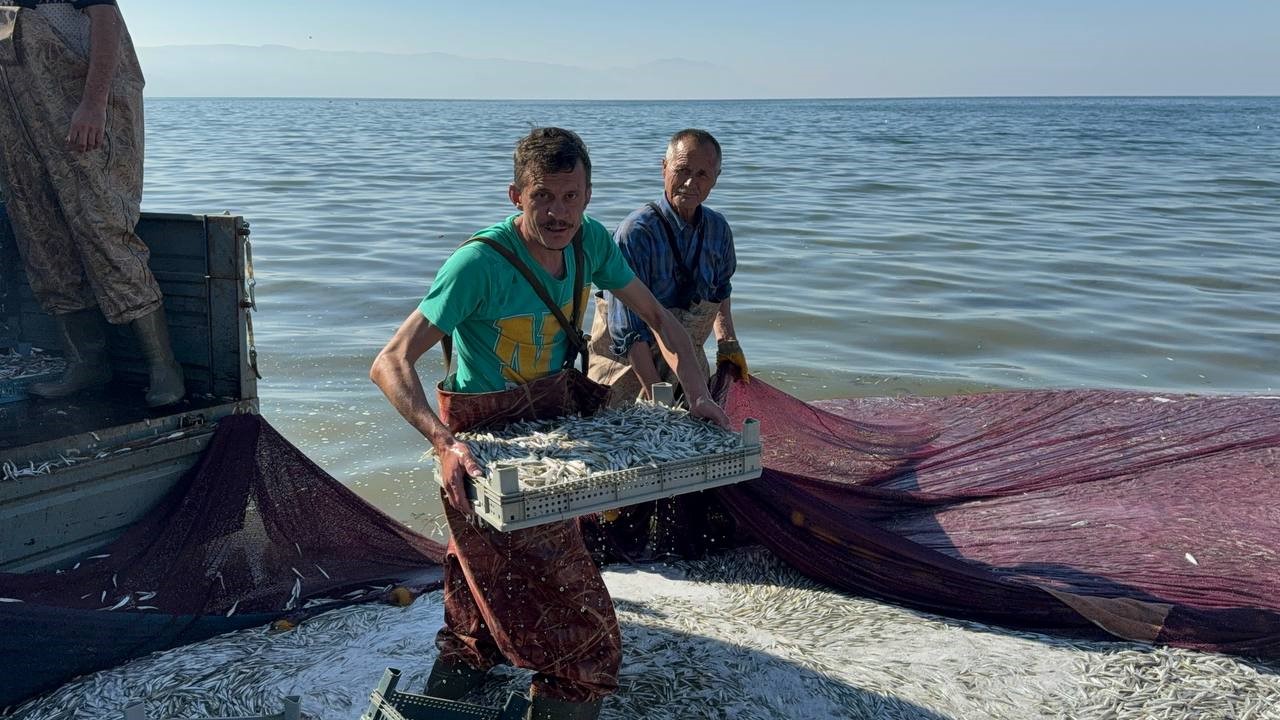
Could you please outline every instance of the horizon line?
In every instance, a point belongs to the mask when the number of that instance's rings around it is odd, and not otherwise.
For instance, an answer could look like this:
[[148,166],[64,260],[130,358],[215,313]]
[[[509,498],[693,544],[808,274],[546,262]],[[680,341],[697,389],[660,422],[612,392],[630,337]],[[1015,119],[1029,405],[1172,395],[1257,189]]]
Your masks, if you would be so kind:
[[702,98],[549,98],[435,97],[269,95],[147,95],[148,100],[298,100],[387,101],[462,102],[537,102],[560,103],[622,102],[632,103],[653,102],[749,102],[840,101],[922,100],[1059,99],[1199,99],[1203,98],[1222,99],[1280,99],[1280,94],[1201,93],[1185,94],[1136,94],[1120,93],[1110,94],[1082,93],[1078,94],[941,95],[833,96]]

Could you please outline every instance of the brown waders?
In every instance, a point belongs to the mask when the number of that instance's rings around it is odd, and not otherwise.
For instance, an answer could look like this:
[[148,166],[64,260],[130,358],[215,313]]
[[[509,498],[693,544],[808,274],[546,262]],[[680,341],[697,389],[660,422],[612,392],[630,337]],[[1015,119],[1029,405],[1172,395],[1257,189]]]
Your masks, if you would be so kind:
[[[436,638],[440,652],[426,687],[426,694],[456,699],[481,682],[488,669],[504,661],[535,671],[528,717],[534,720],[593,720],[598,714],[602,698],[616,691],[621,659],[621,637],[612,602],[598,570],[586,548],[576,519],[504,533],[474,522],[450,505],[442,490],[441,496],[451,534],[445,558],[445,624]],[[571,366],[576,355],[586,367],[587,346],[580,329],[585,306],[585,259],[580,231],[570,243],[574,258],[574,303],[567,318],[529,267],[511,251],[490,238],[476,236],[467,241],[485,243],[519,271],[565,331],[568,347],[561,371],[504,391],[457,394],[437,384],[440,418],[455,432],[573,414],[594,414],[603,404],[609,389],[591,381]],[[442,343],[447,377],[452,363],[452,341],[447,336]]]
[[[577,521],[563,521],[505,533],[470,521],[441,495],[451,536],[445,560],[444,625],[436,638],[440,653],[427,688],[427,695],[458,698],[481,681],[486,670],[504,661],[533,671],[531,718],[595,718],[602,698],[616,691],[621,658],[621,636],[611,597],[584,543]],[[451,393],[438,387],[442,420],[455,432],[525,420],[596,411],[608,391],[571,368],[519,387],[491,393]]]

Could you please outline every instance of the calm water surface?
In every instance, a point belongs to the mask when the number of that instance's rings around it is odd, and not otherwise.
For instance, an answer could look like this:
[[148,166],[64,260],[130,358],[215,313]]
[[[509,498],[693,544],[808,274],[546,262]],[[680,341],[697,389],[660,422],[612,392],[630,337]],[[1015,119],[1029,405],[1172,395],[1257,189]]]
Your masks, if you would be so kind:
[[[740,255],[734,293],[735,322],[754,372],[801,398],[969,392],[995,388],[1098,387],[1208,393],[1280,393],[1280,98],[1032,99],[566,103],[353,100],[149,99],[145,210],[243,213],[252,223],[260,312],[255,316],[263,415],[326,469],[396,517],[424,530],[433,503],[423,442],[389,407],[365,374],[374,354],[421,298],[441,261],[473,231],[506,216],[513,142],[533,125],[555,124],[575,129],[588,141],[595,167],[591,213],[611,229],[627,212],[661,194],[660,160],[667,136],[683,126],[706,127],[725,147],[724,172],[708,203],[728,216]],[[432,378],[440,360],[435,350],[419,366]]]

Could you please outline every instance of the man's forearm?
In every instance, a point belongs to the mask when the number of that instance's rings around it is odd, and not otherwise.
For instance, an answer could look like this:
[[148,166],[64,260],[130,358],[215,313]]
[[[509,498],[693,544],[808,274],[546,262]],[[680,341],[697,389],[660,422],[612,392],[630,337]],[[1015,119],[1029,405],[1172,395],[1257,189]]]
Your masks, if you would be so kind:
[[109,5],[94,5],[85,9],[90,19],[90,40],[89,63],[82,100],[96,109],[105,109],[110,93],[112,83],[119,61],[120,53],[122,20],[116,7]]
[[715,338],[719,342],[732,340],[736,340],[736,332],[733,323],[731,309],[730,298],[725,298],[720,304],[713,321],[713,330]]
[[701,366],[697,361],[694,348],[686,330],[665,308],[662,312],[663,319],[658,327],[653,328],[660,349],[668,365],[673,369],[690,405],[700,399],[710,397],[706,378],[703,374]]
[[454,441],[454,436],[431,407],[427,399],[424,388],[418,375],[412,367],[384,356],[377,359],[370,374],[372,379],[395,409],[440,452]]
[[646,399],[651,399],[651,386],[660,381],[657,369],[654,365],[651,346],[645,341],[639,340],[632,343],[628,351],[628,359],[633,370],[636,374],[641,383],[643,395]]

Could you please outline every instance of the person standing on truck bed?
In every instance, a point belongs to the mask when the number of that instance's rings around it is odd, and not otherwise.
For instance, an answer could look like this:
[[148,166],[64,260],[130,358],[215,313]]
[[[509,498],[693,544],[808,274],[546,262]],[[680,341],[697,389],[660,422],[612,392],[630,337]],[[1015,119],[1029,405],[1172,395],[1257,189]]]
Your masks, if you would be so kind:
[[150,251],[134,231],[140,215],[144,150],[143,77],[127,28],[114,0],[0,0],[0,177],[10,220],[31,288],[40,305],[55,318],[68,365],[60,379],[28,386],[28,393],[52,399],[108,382],[112,376],[104,322],[131,326],[149,366],[148,406],[157,407],[178,403],[185,394],[183,371],[173,356],[161,292],[148,264]]

